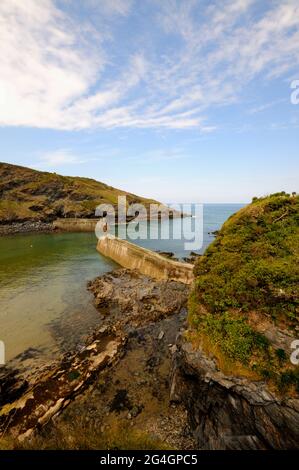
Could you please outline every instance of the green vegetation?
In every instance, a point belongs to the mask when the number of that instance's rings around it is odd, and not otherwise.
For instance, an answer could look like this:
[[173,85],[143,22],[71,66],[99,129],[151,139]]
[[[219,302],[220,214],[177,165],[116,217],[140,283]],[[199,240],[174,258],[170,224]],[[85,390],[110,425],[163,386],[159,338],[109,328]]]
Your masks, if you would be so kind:
[[0,163],[0,223],[9,223],[17,221],[50,221],[58,217],[94,217],[96,207],[100,204],[117,204],[117,196],[127,196],[127,203],[143,203],[146,207],[151,203],[155,203],[156,201],[140,197],[112,187],[103,183],[87,178],[61,176],[55,173],[41,172],[27,168],[4,163]]
[[66,450],[70,449],[75,450],[160,450],[170,450],[171,447],[157,438],[145,432],[138,429],[132,429],[129,423],[121,426],[116,424],[102,432],[100,429],[102,423],[91,424],[87,424],[83,417],[76,420],[78,421],[71,423],[63,423],[58,426],[51,425],[43,429],[37,434],[21,443],[9,436],[0,438],[0,450]]
[[298,327],[298,288],[299,274],[298,261],[299,239],[299,196],[280,193],[260,199],[254,198],[253,202],[228,219],[212,244],[198,260],[195,267],[195,285],[189,300],[189,321],[197,338],[202,338],[203,343],[213,344],[220,355],[233,363],[240,363],[244,368],[255,372],[261,377],[275,382],[280,390],[293,386],[299,390],[299,374],[297,369],[292,367],[284,350],[276,347],[258,330],[258,325],[262,322],[293,331]]

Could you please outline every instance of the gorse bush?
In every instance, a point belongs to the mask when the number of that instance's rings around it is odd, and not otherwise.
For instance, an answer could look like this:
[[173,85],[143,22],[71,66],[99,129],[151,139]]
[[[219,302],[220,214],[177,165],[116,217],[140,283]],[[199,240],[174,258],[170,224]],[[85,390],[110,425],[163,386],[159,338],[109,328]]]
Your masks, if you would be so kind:
[[200,301],[204,303],[211,312],[223,311],[231,307],[239,308],[243,311],[255,309],[270,315],[276,320],[286,323],[290,326],[295,326],[298,321],[298,292],[297,288],[299,279],[298,259],[299,235],[298,231],[299,223],[299,197],[275,195],[263,199],[259,199],[230,218],[224,225],[216,239],[197,263],[195,269],[196,282],[195,289]]
[[212,336],[214,340],[230,358],[241,361],[242,363],[247,364],[251,355],[255,350],[258,354],[262,348],[263,351],[268,345],[267,339],[262,335],[254,331],[246,322],[244,318],[233,318],[227,312],[220,315],[214,315],[209,313],[204,316],[199,324],[202,330],[206,332],[209,336]]

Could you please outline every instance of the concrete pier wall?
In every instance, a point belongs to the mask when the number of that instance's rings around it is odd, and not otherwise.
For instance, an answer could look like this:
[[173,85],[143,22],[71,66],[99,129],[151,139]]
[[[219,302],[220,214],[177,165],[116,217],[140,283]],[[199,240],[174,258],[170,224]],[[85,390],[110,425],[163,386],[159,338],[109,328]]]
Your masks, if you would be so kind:
[[191,284],[193,280],[193,264],[185,263],[169,260],[156,253],[126,241],[106,235],[98,241],[97,250],[103,255],[113,260],[122,266],[131,269],[135,269],[145,275],[148,275],[154,278],[164,280],[175,280],[187,284]]

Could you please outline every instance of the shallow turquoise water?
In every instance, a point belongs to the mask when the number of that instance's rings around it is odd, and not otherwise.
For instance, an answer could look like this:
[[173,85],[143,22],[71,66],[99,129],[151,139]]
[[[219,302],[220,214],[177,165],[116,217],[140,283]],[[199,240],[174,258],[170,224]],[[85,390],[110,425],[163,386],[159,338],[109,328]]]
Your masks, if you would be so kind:
[[[4,341],[6,350],[6,360],[24,364],[28,360],[32,368],[32,358],[37,368],[44,362],[66,350],[72,349],[80,344],[94,327],[101,322],[101,316],[93,307],[91,294],[85,289],[87,281],[116,267],[114,263],[96,252],[96,236],[92,233],[54,233],[52,234],[36,234],[18,235],[0,238],[0,340]],[[201,252],[214,239],[210,232],[218,229],[227,218],[241,207],[240,205],[208,205],[204,206],[203,247],[197,251]],[[188,254],[184,249],[183,240],[136,240],[136,243],[154,250],[171,251],[181,258]],[[180,230],[180,219],[172,221],[175,234]]]

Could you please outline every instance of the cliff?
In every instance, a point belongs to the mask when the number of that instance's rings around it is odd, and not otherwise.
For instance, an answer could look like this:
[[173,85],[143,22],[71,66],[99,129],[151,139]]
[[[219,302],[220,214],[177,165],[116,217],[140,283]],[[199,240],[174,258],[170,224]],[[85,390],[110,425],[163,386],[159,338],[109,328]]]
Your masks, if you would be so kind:
[[62,217],[70,218],[74,217],[81,218],[90,218],[94,217],[96,207],[100,204],[111,204],[117,209],[117,196],[126,196],[128,204],[135,203],[141,203],[148,207],[150,203],[155,203],[156,201],[140,197],[135,195],[112,187],[92,179],[86,178],[62,176],[55,173],[42,172],[32,169],[0,162],[0,224],[11,224],[15,222],[51,222],[57,218]]
[[188,413],[189,423],[196,441],[196,449],[214,450],[297,449],[299,440],[299,402],[298,398],[276,394],[262,381],[236,374],[223,372],[212,354],[207,354],[202,348],[194,347],[188,339],[180,335],[176,343],[176,349],[173,359],[170,400],[175,403],[183,403]]
[[188,410],[190,420],[199,448],[218,449],[295,448],[299,441],[299,368],[291,362],[292,344],[298,337],[298,283],[299,277],[298,262],[298,196],[281,193],[267,197],[253,200],[252,204],[242,209],[225,223],[214,242],[198,260],[195,266],[195,282],[189,299],[188,316],[188,329],[177,340],[177,350],[173,359],[173,373],[171,393],[172,400],[182,400]]

